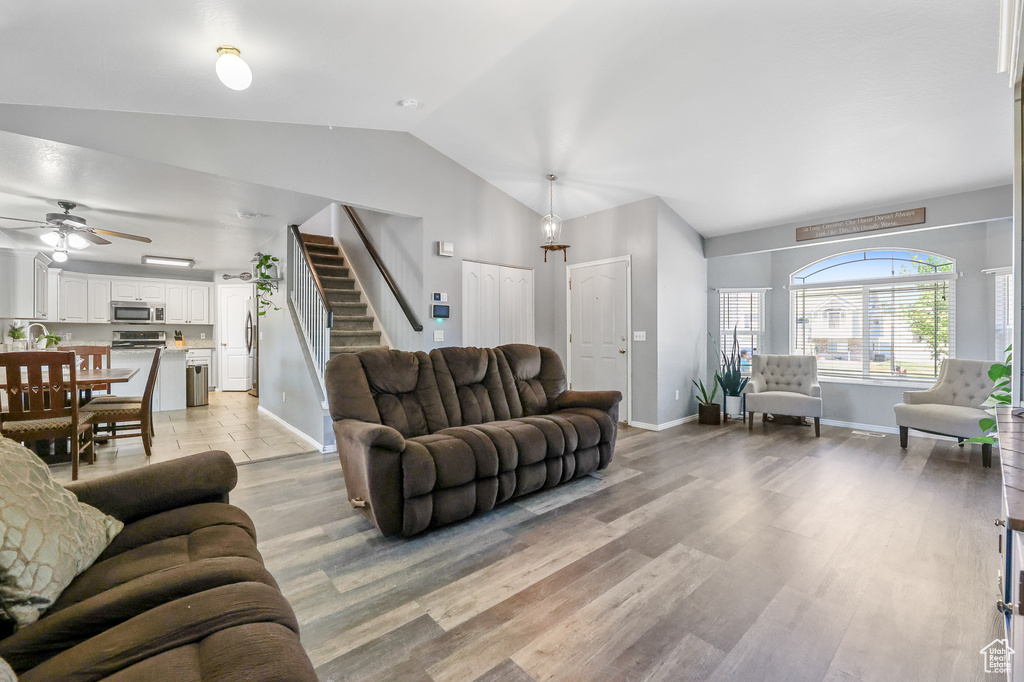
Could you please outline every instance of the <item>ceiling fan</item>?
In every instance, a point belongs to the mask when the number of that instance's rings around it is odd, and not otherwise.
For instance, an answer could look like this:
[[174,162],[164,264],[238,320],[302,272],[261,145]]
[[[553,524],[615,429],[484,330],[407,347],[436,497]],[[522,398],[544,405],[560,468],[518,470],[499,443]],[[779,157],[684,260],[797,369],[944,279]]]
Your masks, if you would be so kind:
[[113,243],[99,235],[128,239],[145,243],[151,243],[151,239],[147,237],[97,228],[88,227],[86,219],[70,213],[78,204],[68,201],[57,201],[57,205],[62,209],[64,213],[47,213],[44,221],[33,220],[20,218],[0,216],[0,221],[16,221],[33,224],[22,227],[5,228],[14,230],[42,228],[51,230],[40,237],[43,241],[54,248],[54,260],[61,262],[66,261],[68,248],[83,249],[91,244],[104,245]]

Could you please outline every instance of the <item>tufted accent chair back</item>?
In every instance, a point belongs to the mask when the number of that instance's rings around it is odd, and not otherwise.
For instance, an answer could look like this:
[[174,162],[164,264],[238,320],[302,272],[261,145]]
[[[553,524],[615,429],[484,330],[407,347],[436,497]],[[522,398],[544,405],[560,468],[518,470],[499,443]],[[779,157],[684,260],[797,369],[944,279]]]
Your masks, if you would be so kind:
[[980,407],[993,391],[994,383],[988,376],[989,369],[993,363],[989,361],[955,359],[951,358],[942,361],[936,383],[931,390],[936,393],[936,401],[945,404],[968,407]]
[[516,396],[509,396],[509,405],[512,418],[550,413],[552,401],[566,390],[566,379],[564,367],[559,356],[550,348],[521,344],[508,344],[495,349],[503,355],[516,390]]
[[448,427],[449,425],[436,382],[430,357],[425,352],[407,352],[383,348],[359,353],[358,357],[364,371],[373,400],[379,413],[380,423],[394,428],[407,438],[425,435]]
[[438,387],[450,426],[466,426],[511,418],[509,408],[499,372],[498,361],[494,349],[478,348],[446,347],[430,351],[430,357],[433,364]]
[[812,386],[817,383],[817,368],[815,356],[797,355],[754,355],[751,360],[751,380],[756,383],[759,377],[763,381],[764,391],[782,391],[812,395]]

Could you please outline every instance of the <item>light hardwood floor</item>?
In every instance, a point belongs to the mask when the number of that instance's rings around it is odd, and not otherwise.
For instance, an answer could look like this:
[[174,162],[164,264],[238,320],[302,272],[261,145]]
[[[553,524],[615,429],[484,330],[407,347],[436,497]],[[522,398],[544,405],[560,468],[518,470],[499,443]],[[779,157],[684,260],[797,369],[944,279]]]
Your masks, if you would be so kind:
[[[97,463],[80,465],[80,479],[84,480],[157,462],[169,460],[212,449],[227,451],[238,464],[314,450],[314,445],[304,440],[272,418],[258,411],[258,400],[244,392],[210,392],[209,405],[175,411],[159,412],[154,415],[155,428],[151,458],[146,458],[141,438],[116,439],[97,446]],[[55,478],[63,482],[71,481],[71,468],[69,464],[56,464],[51,467]]]
[[752,433],[735,421],[720,428],[689,424],[658,433],[622,428],[612,466],[600,474],[505,505],[484,516],[407,539],[385,539],[347,505],[338,456],[313,453],[241,466],[233,501],[254,517],[266,563],[298,614],[305,646],[323,680],[874,680],[967,680],[984,678],[980,649],[1001,634],[996,610],[997,532],[992,522],[1000,510],[999,468],[982,469],[979,449],[915,436],[903,452],[896,436],[874,437],[826,426],[817,440],[809,428],[757,424]]

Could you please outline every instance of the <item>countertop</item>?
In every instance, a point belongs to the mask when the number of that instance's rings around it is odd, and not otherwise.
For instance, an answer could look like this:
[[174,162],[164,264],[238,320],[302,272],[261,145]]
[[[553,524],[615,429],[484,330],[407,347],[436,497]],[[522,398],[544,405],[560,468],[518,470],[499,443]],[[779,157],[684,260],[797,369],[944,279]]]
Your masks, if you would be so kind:
[[[112,348],[111,353],[130,354],[144,354],[153,352],[153,348]],[[188,351],[189,347],[164,347],[163,350],[164,354],[177,353],[184,353]]]
[[997,410],[997,418],[999,441],[999,456],[1002,473],[1004,503],[1007,515],[1007,527],[1012,530],[1024,531],[1024,416],[1014,417],[1011,413],[1013,408],[1000,406]]

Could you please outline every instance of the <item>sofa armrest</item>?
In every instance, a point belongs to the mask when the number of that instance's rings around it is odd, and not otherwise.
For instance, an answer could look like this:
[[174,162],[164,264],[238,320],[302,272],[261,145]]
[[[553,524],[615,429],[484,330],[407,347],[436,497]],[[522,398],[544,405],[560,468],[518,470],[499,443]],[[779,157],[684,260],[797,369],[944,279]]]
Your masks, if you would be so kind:
[[237,469],[230,456],[222,451],[208,451],[179,459],[158,463],[92,480],[74,482],[65,486],[82,502],[127,523],[168,510],[200,503],[227,502],[229,493],[237,484]]
[[349,503],[366,514],[385,537],[403,532],[404,512],[402,454],[406,448],[405,438],[395,429],[384,425],[349,419],[334,421],[333,427],[343,471]]
[[947,396],[942,395],[942,392],[938,391],[934,389],[918,391],[905,391],[903,394],[903,402],[906,404],[930,404],[950,402]]
[[821,388],[819,383],[815,383],[811,385],[810,393],[811,397],[816,397],[821,398]]
[[622,399],[621,392],[612,390],[605,391],[563,391],[554,402],[554,409],[561,409],[583,407],[595,408],[606,411],[619,404]]
[[764,379],[761,375],[751,376],[744,388],[744,393],[758,393],[766,391],[766,384]]

